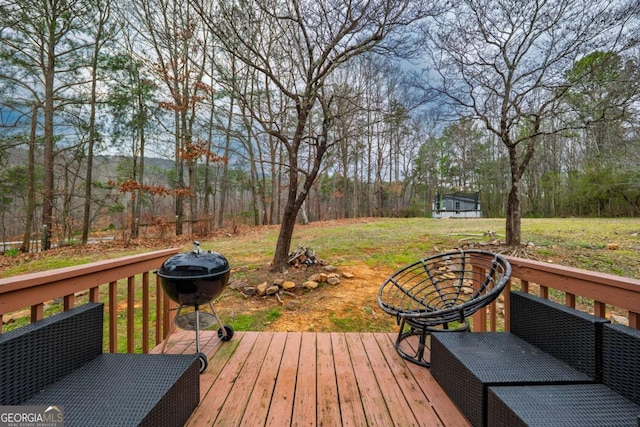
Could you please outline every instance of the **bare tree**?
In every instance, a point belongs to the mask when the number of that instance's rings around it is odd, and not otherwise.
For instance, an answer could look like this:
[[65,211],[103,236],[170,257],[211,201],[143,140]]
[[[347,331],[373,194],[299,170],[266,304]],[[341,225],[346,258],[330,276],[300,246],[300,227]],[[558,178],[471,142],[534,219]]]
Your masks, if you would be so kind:
[[42,249],[49,249],[51,245],[51,235],[54,223],[54,162],[56,151],[56,115],[60,113],[64,107],[75,100],[70,100],[71,92],[77,87],[86,83],[79,72],[80,68],[84,65],[82,56],[88,44],[84,40],[80,17],[88,10],[82,0],[61,1],[41,0],[30,2],[11,0],[0,3],[0,56],[3,60],[5,71],[0,72],[0,80],[9,81],[19,89],[12,95],[18,98],[32,97],[32,100],[24,104],[38,107],[43,113],[43,150],[44,184],[42,204],[42,222],[43,228]]
[[[168,99],[159,105],[173,114],[174,155],[176,170],[175,214],[176,218],[176,234],[180,236],[183,232],[185,200],[189,201],[189,215],[192,222],[197,218],[196,172],[196,163],[201,157],[203,144],[194,137],[194,124],[198,115],[198,106],[209,90],[207,85],[203,80],[206,57],[203,53],[208,50],[209,37],[203,29],[189,3],[175,0],[136,0],[131,11],[132,21],[138,28],[140,37],[151,50],[146,56],[153,64],[158,76],[164,87]],[[184,175],[185,166],[187,170],[187,185]]]
[[[520,245],[521,231],[520,180],[532,159],[539,139],[552,128],[543,125],[544,121],[557,114],[558,101],[568,90],[563,74],[579,58],[601,46],[616,51],[625,47],[625,36],[637,34],[629,27],[637,24],[640,5],[636,0],[544,0],[509,2],[498,0],[461,0],[454,3],[450,10],[433,21],[427,32],[427,51],[433,67],[431,88],[435,88],[449,100],[451,105],[460,115],[473,117],[483,122],[487,129],[499,138],[509,153],[511,179],[507,205],[506,234],[507,245]],[[554,133],[563,128],[553,128]]]
[[86,174],[85,177],[85,197],[82,230],[82,243],[86,244],[88,240],[90,228],[92,198],[94,153],[96,145],[97,136],[96,127],[96,117],[98,101],[98,68],[101,51],[103,47],[113,33],[109,26],[111,11],[111,4],[112,0],[96,0],[92,3],[96,14],[94,19],[87,22],[87,27],[92,28],[91,32],[94,43],[90,61],[91,83],[89,104],[90,109],[89,126],[89,132],[87,144]]
[[398,42],[399,30],[410,24],[425,13],[424,2],[404,0],[376,0],[364,3],[347,3],[335,0],[322,2],[306,0],[260,0],[252,2],[234,2],[220,1],[213,7],[198,0],[192,1],[227,51],[265,76],[269,90],[279,92],[281,98],[287,100],[286,107],[275,116],[267,114],[263,107],[257,108],[238,94],[238,101],[244,103],[266,133],[279,140],[285,148],[288,186],[281,226],[272,265],[275,270],[285,269],[297,216],[319,172],[324,155],[332,142],[328,139],[329,129],[334,118],[332,91],[326,80],[339,67],[362,53],[390,46],[392,42]]

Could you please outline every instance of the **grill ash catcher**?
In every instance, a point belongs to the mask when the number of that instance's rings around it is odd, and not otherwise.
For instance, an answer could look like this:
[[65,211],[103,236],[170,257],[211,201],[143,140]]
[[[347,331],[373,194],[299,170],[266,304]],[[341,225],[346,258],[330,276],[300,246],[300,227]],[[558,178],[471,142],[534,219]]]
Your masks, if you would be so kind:
[[[218,331],[218,337],[223,341],[229,341],[233,336],[233,328],[222,323],[215,310],[212,301],[221,294],[228,283],[230,274],[230,265],[224,256],[215,252],[201,250],[199,241],[195,241],[193,250],[175,255],[167,259],[156,273],[161,279],[161,284],[167,296],[179,305],[171,327],[162,347],[163,354],[169,337],[176,326],[185,330],[196,330],[196,347],[197,355],[200,361],[200,374],[208,367],[208,357],[200,350],[199,330],[208,328],[217,323],[220,327]],[[208,305],[211,313],[200,310],[202,305]],[[193,307],[193,311],[182,313],[183,309]]]

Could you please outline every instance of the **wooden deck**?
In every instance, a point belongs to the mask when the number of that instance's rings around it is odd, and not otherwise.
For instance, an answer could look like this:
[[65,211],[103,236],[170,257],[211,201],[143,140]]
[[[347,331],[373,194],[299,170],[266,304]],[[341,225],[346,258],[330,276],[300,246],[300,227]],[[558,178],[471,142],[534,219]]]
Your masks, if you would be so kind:
[[[395,335],[376,333],[253,332],[236,332],[231,341],[222,343],[215,332],[205,331],[200,333],[201,350],[209,356],[209,367],[200,377],[201,402],[186,426],[368,426],[469,426],[468,422],[431,376],[428,369],[406,362],[399,356],[394,347]],[[174,333],[169,339],[165,353],[195,353],[195,331]],[[160,352],[162,348],[158,347],[151,352]]]

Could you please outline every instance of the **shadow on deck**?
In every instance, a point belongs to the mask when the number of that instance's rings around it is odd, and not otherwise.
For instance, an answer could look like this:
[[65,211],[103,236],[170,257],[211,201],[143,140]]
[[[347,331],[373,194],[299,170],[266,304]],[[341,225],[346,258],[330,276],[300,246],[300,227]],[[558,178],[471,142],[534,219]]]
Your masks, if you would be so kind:
[[[236,332],[231,341],[222,343],[213,331],[201,331],[200,338],[202,351],[209,356],[209,366],[200,377],[201,402],[186,426],[291,426],[295,425],[316,426],[439,426],[469,426],[468,422],[432,377],[428,369],[407,362],[399,356],[394,347],[395,334],[375,333],[255,332]],[[195,353],[195,332],[189,331],[174,333],[169,339],[165,353]],[[161,352],[161,346],[151,352]]]

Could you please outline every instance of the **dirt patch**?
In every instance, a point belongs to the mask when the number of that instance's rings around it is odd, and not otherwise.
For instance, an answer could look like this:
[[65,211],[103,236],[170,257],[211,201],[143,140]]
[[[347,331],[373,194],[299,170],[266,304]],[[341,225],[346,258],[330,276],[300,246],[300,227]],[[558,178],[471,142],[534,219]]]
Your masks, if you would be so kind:
[[297,286],[293,290],[274,296],[245,296],[239,291],[228,289],[216,303],[216,309],[221,317],[243,314],[280,307],[280,317],[264,325],[264,330],[273,331],[327,331],[336,330],[335,325],[339,322],[341,330],[357,330],[363,326],[377,330],[387,330],[395,325],[395,320],[381,310],[377,302],[378,288],[392,272],[385,269],[374,269],[362,263],[339,268],[335,271],[341,279],[339,284],[320,283],[317,289],[304,289],[301,285],[312,275],[325,271],[323,266],[312,266],[308,268],[292,268],[285,274],[270,273],[266,267],[261,271],[253,271],[252,273],[269,284],[279,278],[295,282]]
[[[386,269],[370,267],[364,263],[339,267],[334,271],[342,277],[340,283],[336,285],[321,283],[315,290],[303,289],[301,285],[312,275],[325,271],[323,265],[312,265],[308,267],[291,268],[284,274],[271,272],[266,259],[243,259],[244,265],[257,264],[261,266],[250,271],[245,267],[232,271],[231,280],[248,280],[253,286],[264,281],[272,283],[279,278],[295,282],[298,287],[280,296],[279,300],[276,296],[246,296],[237,290],[227,289],[215,303],[215,307],[222,320],[236,316],[254,313],[279,307],[280,317],[262,325],[264,331],[329,331],[336,330],[336,323],[340,323],[339,330],[392,330],[395,326],[395,319],[381,311],[377,303],[377,295],[379,287],[392,272]],[[82,246],[67,246],[40,253],[22,254],[10,257],[0,255],[0,271],[28,264],[33,261],[52,256],[67,258],[73,258],[78,255],[102,260],[107,252],[116,254],[120,251],[135,250],[138,246],[147,250],[159,249],[171,246],[186,246],[192,240],[186,236],[178,238],[160,240],[130,241],[126,243],[117,240]],[[255,233],[263,228],[256,227],[246,230],[247,233]]]

